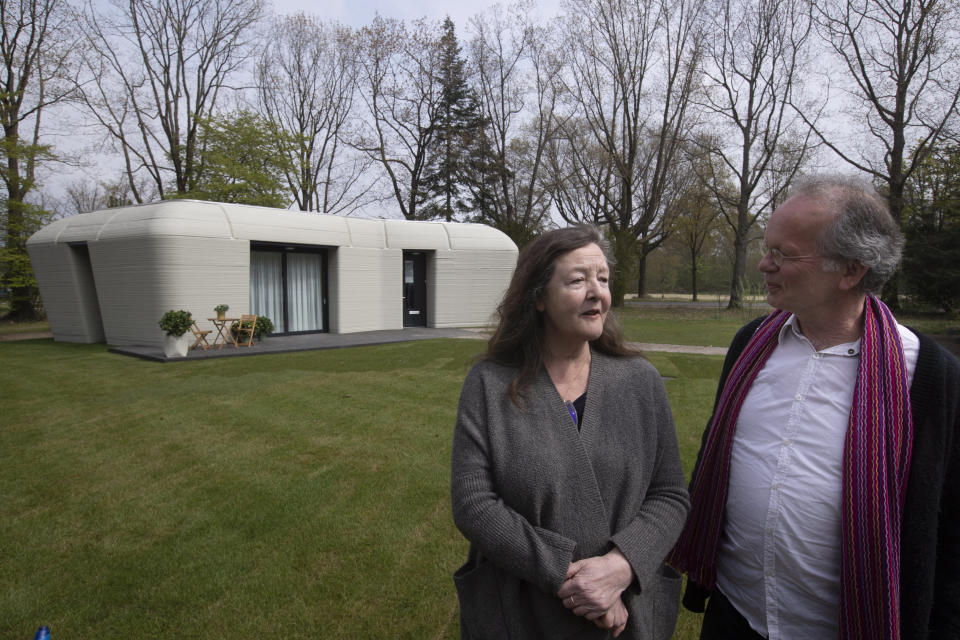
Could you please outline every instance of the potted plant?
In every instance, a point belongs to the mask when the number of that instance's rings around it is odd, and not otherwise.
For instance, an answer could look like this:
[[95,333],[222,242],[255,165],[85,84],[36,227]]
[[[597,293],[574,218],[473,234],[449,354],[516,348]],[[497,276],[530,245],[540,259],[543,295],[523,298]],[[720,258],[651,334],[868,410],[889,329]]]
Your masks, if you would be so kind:
[[190,345],[191,335],[187,335],[193,322],[192,315],[189,311],[181,310],[169,310],[162,317],[158,324],[165,333],[164,352],[167,357],[186,357]]
[[229,309],[229,306],[225,304],[220,304],[214,307],[214,311],[216,312],[216,316],[218,320],[224,320],[226,311]]
[[267,336],[273,333],[274,329],[274,326],[271,320],[265,316],[257,316],[255,324],[255,338],[260,341],[261,341]]
[[[255,322],[254,329],[254,338],[259,341],[263,341],[265,337],[273,333],[274,329],[274,326],[271,320],[267,317],[258,315]],[[236,321],[232,323],[230,330],[232,337],[236,340],[240,322]]]

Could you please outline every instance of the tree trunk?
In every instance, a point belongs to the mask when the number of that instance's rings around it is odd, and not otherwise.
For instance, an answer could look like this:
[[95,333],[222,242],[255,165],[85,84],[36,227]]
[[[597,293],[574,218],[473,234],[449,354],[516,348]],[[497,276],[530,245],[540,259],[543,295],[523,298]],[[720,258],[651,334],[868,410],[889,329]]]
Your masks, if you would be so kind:
[[[904,187],[900,167],[891,168],[891,178],[889,185],[888,206],[892,216],[897,223],[899,229],[903,229]],[[899,303],[899,291],[898,282],[901,270],[899,267],[892,275],[883,288],[881,298],[884,303],[894,312],[898,312],[900,308]]]
[[646,280],[647,252],[641,251],[638,258],[637,269],[637,295],[639,299],[646,295]]
[[734,260],[730,288],[730,293],[728,307],[730,309],[741,309],[743,306],[743,284],[745,272],[747,243],[743,233],[738,230],[735,236],[734,247]]
[[611,279],[611,298],[613,307],[622,307],[628,282],[631,276],[636,256],[636,239],[627,231],[621,231],[612,238],[612,247],[615,263]]
[[691,247],[691,273],[692,295],[692,301],[696,302],[698,300],[697,277],[697,250]]

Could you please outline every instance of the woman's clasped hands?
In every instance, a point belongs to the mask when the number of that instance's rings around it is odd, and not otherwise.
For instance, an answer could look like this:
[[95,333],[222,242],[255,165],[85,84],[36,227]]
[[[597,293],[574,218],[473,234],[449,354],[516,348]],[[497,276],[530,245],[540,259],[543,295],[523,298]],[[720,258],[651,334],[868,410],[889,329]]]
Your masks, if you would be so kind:
[[626,627],[628,613],[621,599],[620,595],[633,579],[632,569],[624,554],[615,548],[603,556],[596,556],[572,562],[567,571],[565,579],[557,595],[563,602],[564,606],[575,614],[593,622],[600,628],[611,630],[616,638]]

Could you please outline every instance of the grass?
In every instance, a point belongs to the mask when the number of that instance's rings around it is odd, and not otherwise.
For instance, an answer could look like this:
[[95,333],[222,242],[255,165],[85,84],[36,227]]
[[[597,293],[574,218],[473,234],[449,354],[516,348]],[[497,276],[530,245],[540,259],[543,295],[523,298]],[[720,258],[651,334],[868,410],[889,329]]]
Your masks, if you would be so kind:
[[[717,383],[721,370],[723,360],[722,356],[701,356],[665,353],[651,353],[646,356],[667,379],[666,384],[676,427],[681,458],[688,481],[700,447],[702,432],[710,416]],[[680,612],[673,640],[696,640],[699,636],[702,615],[689,612],[681,606]]]
[[[719,306],[715,307],[687,308],[682,306],[638,307],[628,305],[616,311],[628,339],[637,342],[727,347],[736,330],[749,320],[770,312],[770,307],[750,307],[738,310],[729,310]],[[912,313],[903,312],[895,314],[899,322],[928,334],[960,334],[960,318],[948,316],[942,313]]]
[[672,307],[642,308],[627,306],[616,310],[627,338],[632,341],[651,343],[726,347],[737,330],[748,320],[768,312],[769,308],[759,309],[729,310],[722,308],[706,308],[692,309],[681,307]]
[[448,503],[449,443],[458,390],[469,361],[481,344],[473,341],[446,341],[168,365],[158,365],[107,354],[102,346],[65,345],[39,340],[0,345],[0,383],[7,392],[0,442],[0,548],[4,549],[4,586],[0,600],[0,637],[25,637],[43,623],[61,638],[271,637],[283,629],[288,637],[360,638],[456,638],[455,598],[449,575],[464,555],[464,544],[451,522]]
[[[103,345],[73,345],[45,339],[0,344],[0,384],[5,391],[0,423],[0,638],[28,638],[40,624],[51,625],[54,638],[248,638],[273,637],[343,639],[364,638],[457,639],[456,599],[450,575],[465,558],[467,544],[450,521],[448,491],[450,437],[462,378],[484,343],[470,340],[437,340],[370,347],[158,365],[110,354]],[[685,470],[691,470],[711,407],[722,357],[653,353],[648,356],[667,380]],[[630,339],[653,342],[725,345],[749,312],[626,309],[622,314]],[[697,638],[700,617],[683,612],[675,639]]]
[[21,333],[42,332],[49,331],[49,323],[45,321],[27,322],[12,322],[2,321],[0,324],[0,335],[7,334]]
[[[7,392],[0,438],[0,546],[4,551],[4,587],[0,595],[0,637],[28,637],[41,623],[50,625],[56,638],[272,637],[282,630],[290,638],[458,638],[456,600],[450,575],[465,557],[467,545],[450,520],[447,488],[450,438],[461,381],[482,341],[444,340],[315,352],[160,365],[108,354],[102,345],[75,345],[35,340],[0,345],[0,383]],[[681,432],[689,421],[683,457],[691,465],[721,359],[656,353],[651,359],[666,375]]]

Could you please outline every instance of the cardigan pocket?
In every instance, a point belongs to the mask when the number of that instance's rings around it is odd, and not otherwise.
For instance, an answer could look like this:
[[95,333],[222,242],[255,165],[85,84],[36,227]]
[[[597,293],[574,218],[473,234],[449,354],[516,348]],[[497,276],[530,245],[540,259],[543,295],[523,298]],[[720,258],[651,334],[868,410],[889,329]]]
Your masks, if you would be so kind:
[[653,597],[653,621],[654,625],[653,634],[654,640],[669,640],[673,634],[678,616],[682,581],[680,574],[666,564],[662,564],[655,581]]
[[480,557],[475,563],[472,558],[455,572],[453,577],[459,600],[461,636],[465,640],[499,640],[509,637],[501,605],[501,595],[495,567],[492,563]]

